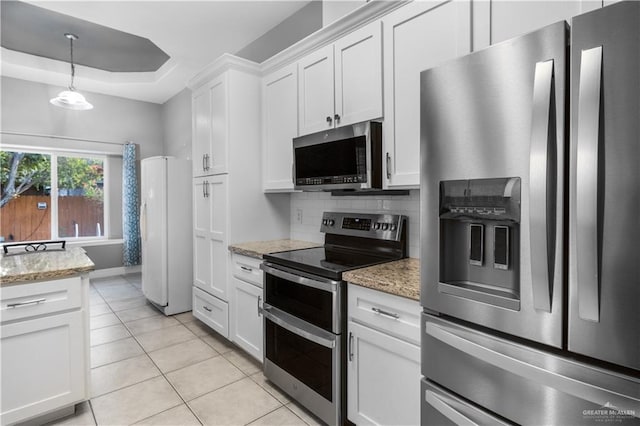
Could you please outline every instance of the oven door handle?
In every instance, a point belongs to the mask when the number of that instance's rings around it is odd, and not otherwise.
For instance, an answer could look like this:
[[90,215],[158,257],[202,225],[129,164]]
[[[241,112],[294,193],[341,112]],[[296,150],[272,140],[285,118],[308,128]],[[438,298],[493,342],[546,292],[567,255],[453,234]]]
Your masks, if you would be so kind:
[[327,334],[329,336],[323,336],[319,334],[319,332],[313,329],[305,322],[265,303],[264,304],[260,311],[265,318],[293,333],[297,335],[327,348],[332,349],[336,347],[336,336],[322,330],[318,330]]
[[286,280],[317,289],[336,293],[339,283],[338,281],[329,280],[323,281],[306,277],[288,272],[272,267],[270,263],[264,262],[259,266],[262,270],[269,274]]

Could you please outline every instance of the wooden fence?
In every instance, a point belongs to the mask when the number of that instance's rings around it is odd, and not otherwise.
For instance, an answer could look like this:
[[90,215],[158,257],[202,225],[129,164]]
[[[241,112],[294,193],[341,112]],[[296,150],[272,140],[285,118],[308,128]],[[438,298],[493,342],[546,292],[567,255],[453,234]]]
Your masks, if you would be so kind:
[[[5,242],[14,241],[30,241],[51,239],[51,198],[47,196],[26,195],[14,199],[0,209],[0,235],[4,237]],[[78,223],[78,236],[96,236],[96,223],[100,225],[101,232],[104,233],[103,212],[103,203],[94,201],[80,196],[58,197],[58,216],[59,238],[75,238],[75,224]],[[46,203],[46,209],[38,209],[38,203]]]

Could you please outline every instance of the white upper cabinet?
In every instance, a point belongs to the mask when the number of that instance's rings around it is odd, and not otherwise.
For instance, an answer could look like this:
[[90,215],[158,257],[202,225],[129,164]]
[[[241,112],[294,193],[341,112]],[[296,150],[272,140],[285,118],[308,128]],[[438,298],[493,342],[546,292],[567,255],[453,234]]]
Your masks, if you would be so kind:
[[[483,20],[490,22],[490,43],[493,44],[534,31],[545,26],[563,20],[570,22],[572,17],[598,8],[602,7],[602,1],[579,0],[533,1],[492,1],[485,7]],[[485,47],[480,45],[477,47]]]
[[298,62],[299,92],[299,132],[301,135],[382,117],[382,98],[381,21],[376,21],[351,33],[332,44],[319,49],[306,56]]
[[385,187],[418,187],[420,183],[420,72],[438,65],[448,60],[471,52],[471,3],[467,1],[434,2],[426,1],[412,3],[393,12],[383,18],[384,32],[384,92],[385,99],[383,132],[386,161],[384,162],[386,174]]
[[193,145],[192,149],[193,175],[198,176],[219,174],[228,172],[227,161],[228,144],[227,103],[228,105],[226,75],[222,75],[200,89],[194,94],[192,106],[193,126]]
[[262,81],[263,115],[263,188],[265,192],[276,191],[293,191],[292,164],[293,158],[292,139],[298,135],[298,82],[297,65],[294,63],[264,77]]

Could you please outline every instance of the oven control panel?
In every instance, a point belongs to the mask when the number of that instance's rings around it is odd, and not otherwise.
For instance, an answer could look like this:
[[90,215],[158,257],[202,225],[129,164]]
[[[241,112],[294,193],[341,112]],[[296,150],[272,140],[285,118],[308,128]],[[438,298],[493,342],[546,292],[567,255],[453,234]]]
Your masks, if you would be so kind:
[[324,212],[322,218],[320,231],[327,234],[346,235],[388,240],[399,240],[406,225],[406,216],[391,214],[375,214],[353,213]]

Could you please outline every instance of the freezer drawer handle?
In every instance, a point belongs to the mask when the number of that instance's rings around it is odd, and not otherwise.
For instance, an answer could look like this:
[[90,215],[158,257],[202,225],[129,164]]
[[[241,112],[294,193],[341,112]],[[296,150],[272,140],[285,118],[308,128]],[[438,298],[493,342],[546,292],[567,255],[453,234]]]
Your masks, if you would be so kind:
[[8,304],[7,303],[7,308],[14,308],[19,307],[36,304],[44,303],[46,300],[46,298],[41,298],[39,299],[29,300],[27,301]]
[[530,230],[531,274],[534,309],[551,313],[551,296],[553,292],[553,265],[555,241],[554,235],[556,183],[555,168],[556,159],[554,99],[554,60],[550,60],[542,62],[538,62],[535,68],[531,133],[530,148]]
[[433,391],[427,390],[425,393],[425,401],[429,404],[444,416],[450,420],[455,424],[459,425],[472,426],[477,426],[477,424],[467,417],[458,411],[453,408],[437,396]]
[[395,313],[388,312],[384,310],[380,309],[376,307],[372,307],[371,309],[374,313],[391,318],[396,320],[399,319],[399,315]]
[[457,330],[451,326],[437,324],[427,321],[425,330],[426,334],[442,342],[447,345],[488,364],[529,380],[596,404],[601,404],[605,401],[615,401],[615,405],[621,410],[637,408],[638,399],[626,396],[615,391],[583,381],[578,377],[574,377],[549,370],[545,368],[529,363],[525,353],[518,357],[518,353],[510,354],[501,352],[501,348],[487,347],[480,342],[467,338],[466,332]]
[[578,101],[577,144],[576,185],[576,207],[573,211],[575,228],[575,248],[577,267],[577,280],[578,314],[581,319],[599,322],[599,314],[598,225],[598,154],[599,125],[601,109],[602,46],[581,51],[581,59]]

